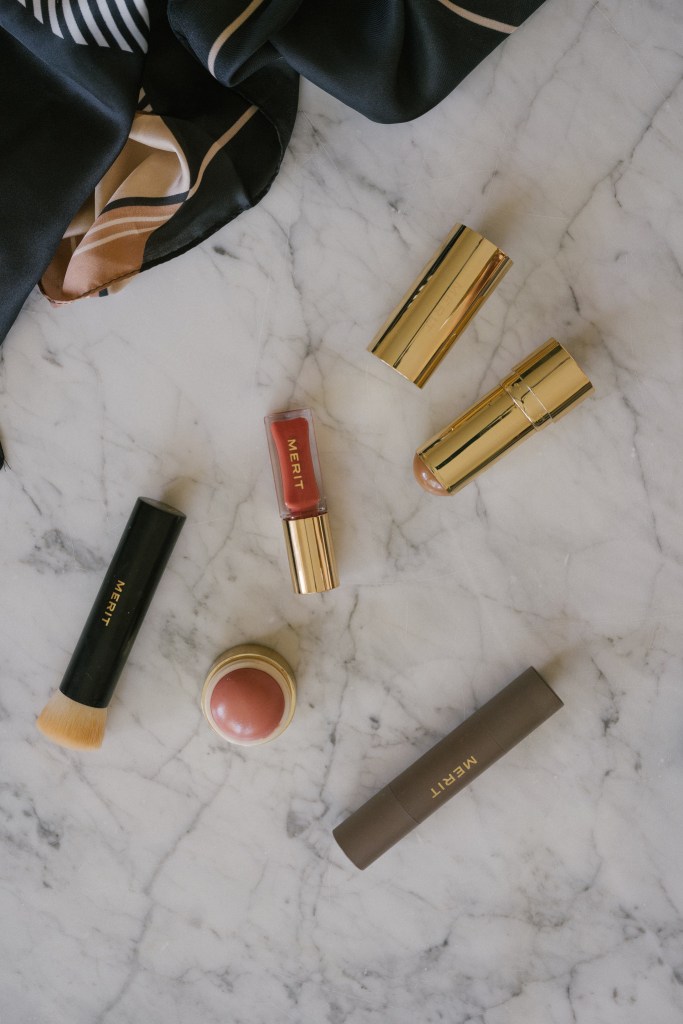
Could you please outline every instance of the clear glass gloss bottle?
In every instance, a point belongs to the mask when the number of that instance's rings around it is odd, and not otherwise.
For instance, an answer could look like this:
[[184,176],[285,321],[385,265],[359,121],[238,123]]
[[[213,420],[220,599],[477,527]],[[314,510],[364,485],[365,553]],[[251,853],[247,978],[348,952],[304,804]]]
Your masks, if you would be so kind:
[[319,593],[336,588],[339,582],[316,442],[313,415],[310,409],[297,409],[266,416],[265,422],[276,490],[290,566],[293,588],[298,594]]

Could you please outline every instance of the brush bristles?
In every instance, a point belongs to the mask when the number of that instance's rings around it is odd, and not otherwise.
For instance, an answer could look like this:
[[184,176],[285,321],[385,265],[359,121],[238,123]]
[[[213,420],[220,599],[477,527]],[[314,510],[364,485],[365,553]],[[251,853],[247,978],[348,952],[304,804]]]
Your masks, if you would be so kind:
[[94,708],[79,703],[57,690],[38,717],[36,724],[39,730],[50,740],[64,747],[79,750],[97,749],[101,747],[107,719],[107,708]]

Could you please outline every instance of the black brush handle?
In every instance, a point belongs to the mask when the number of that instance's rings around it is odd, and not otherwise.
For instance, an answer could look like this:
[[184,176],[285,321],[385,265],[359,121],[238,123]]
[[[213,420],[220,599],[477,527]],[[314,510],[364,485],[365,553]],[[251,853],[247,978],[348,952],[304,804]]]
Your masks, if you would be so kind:
[[171,506],[146,498],[139,498],[129,519],[68,666],[60,687],[61,692],[78,703],[95,708],[107,707],[143,620],[185,520],[185,515]]

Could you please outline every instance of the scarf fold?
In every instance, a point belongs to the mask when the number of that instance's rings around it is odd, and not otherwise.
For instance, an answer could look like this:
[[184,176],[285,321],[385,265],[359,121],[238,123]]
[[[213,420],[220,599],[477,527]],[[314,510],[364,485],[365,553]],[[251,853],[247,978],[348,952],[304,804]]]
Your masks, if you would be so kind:
[[295,124],[300,74],[371,119],[385,123],[411,120],[436,105],[543,0],[470,0],[464,5],[444,0],[241,0],[5,0],[0,11],[0,85],[4,101],[1,118],[4,158],[0,171],[0,340],[4,337],[35,282],[53,303],[115,291],[141,271],[177,256],[261,200],[275,178]]

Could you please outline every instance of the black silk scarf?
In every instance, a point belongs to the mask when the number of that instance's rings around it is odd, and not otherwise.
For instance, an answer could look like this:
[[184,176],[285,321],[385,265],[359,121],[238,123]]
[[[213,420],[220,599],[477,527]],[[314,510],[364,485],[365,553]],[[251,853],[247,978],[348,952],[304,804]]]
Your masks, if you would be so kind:
[[35,282],[55,304],[117,289],[141,271],[186,251],[261,199],[276,176],[296,118],[299,74],[375,121],[396,122],[414,119],[444,98],[479,62],[542,3],[538,0],[362,0],[37,0],[0,0],[0,63],[2,159],[0,169],[0,342],[5,336]]

